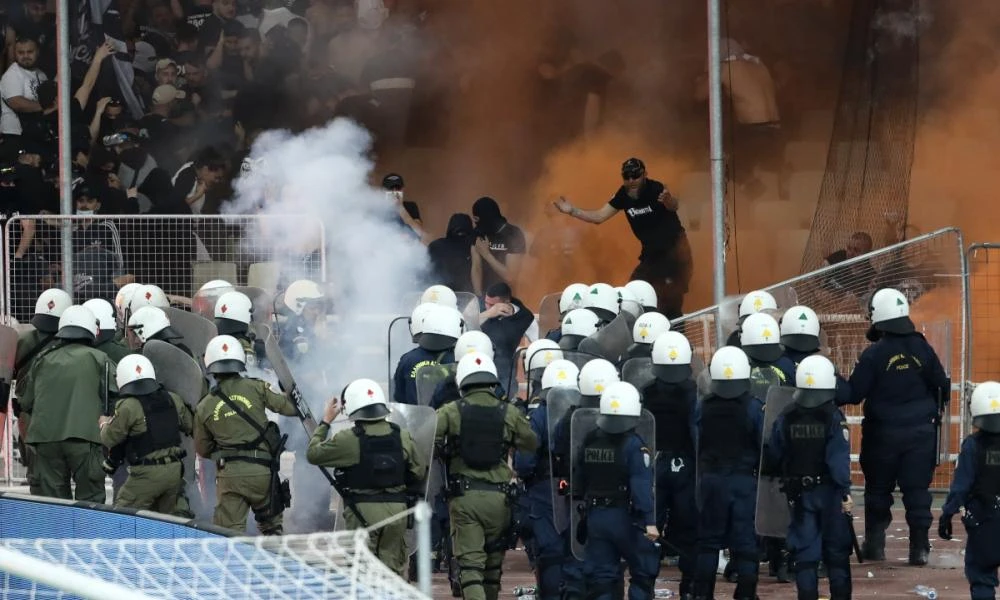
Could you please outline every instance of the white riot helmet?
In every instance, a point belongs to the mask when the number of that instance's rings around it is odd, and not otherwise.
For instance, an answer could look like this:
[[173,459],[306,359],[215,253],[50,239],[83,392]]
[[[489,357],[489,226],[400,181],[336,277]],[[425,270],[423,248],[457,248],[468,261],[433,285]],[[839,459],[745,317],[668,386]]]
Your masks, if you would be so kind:
[[755,360],[767,363],[772,363],[780,358],[783,353],[779,338],[780,331],[777,321],[771,316],[761,311],[748,316],[741,326],[740,343],[743,350],[747,355]]
[[116,321],[115,310],[110,303],[103,299],[96,298],[84,302],[82,306],[88,308],[95,316],[98,320],[99,332],[97,338],[97,343],[102,343],[114,337],[116,330]]
[[458,308],[458,301],[455,292],[450,288],[444,285],[432,285],[423,292],[420,303],[432,303],[456,309]]
[[214,374],[239,373],[245,369],[246,359],[245,351],[237,339],[228,335],[219,335],[211,339],[205,348],[204,363],[208,372]]
[[624,312],[631,314],[634,317],[638,317],[645,312],[637,296],[630,290],[626,287],[618,287],[614,289],[618,293],[619,301],[619,313]]
[[160,387],[157,382],[154,368],[150,360],[140,354],[128,354],[118,364],[116,370],[116,382],[120,395],[145,395],[153,393]]
[[423,303],[414,308],[409,319],[409,329],[413,343],[417,342],[421,333],[422,333],[423,321],[429,311],[436,304],[432,303]]
[[553,362],[564,358],[562,350],[556,342],[545,338],[533,341],[527,348],[522,355],[525,374],[531,379],[537,379],[545,368]]
[[166,308],[170,306],[169,300],[163,290],[159,287],[155,285],[140,285],[134,292],[129,300],[128,308],[130,313],[134,313],[141,308],[146,307]]
[[834,364],[827,358],[819,354],[806,357],[798,365],[796,369],[796,386],[795,399],[798,404],[807,408],[817,407],[833,400],[836,394],[837,383]]
[[421,333],[417,343],[420,347],[432,352],[440,352],[454,347],[458,339],[464,331],[464,323],[463,316],[457,309],[436,304],[432,304],[427,310],[422,322]]
[[579,368],[573,363],[564,359],[560,359],[552,362],[546,367],[542,375],[541,384],[541,389],[544,391],[553,388],[565,388],[578,390],[578,386]]
[[582,396],[586,397],[597,398],[612,384],[620,381],[620,376],[615,366],[611,362],[604,359],[594,359],[589,361],[580,369],[579,380],[579,388]]
[[41,293],[36,302],[33,316],[30,321],[37,331],[44,333],[54,333],[58,330],[60,318],[65,310],[73,304],[70,295],[63,290],[56,288],[50,288]]
[[656,291],[650,283],[642,280],[634,280],[627,283],[624,287],[630,290],[635,296],[645,311],[657,311],[657,298]]
[[128,329],[132,330],[139,339],[143,343],[155,338],[163,340],[179,339],[183,337],[170,327],[170,322],[168,317],[162,309],[151,306],[144,306],[132,313],[127,324]]
[[601,394],[599,413],[597,421],[598,428],[608,433],[615,434],[623,433],[632,429],[637,425],[642,413],[641,397],[639,391],[630,383],[621,381],[610,384]]
[[54,336],[59,339],[76,340],[83,340],[91,344],[95,343],[99,330],[98,319],[89,309],[81,305],[72,305],[65,309],[59,319],[57,331]]
[[125,311],[128,309],[133,293],[142,285],[138,283],[128,283],[121,287],[117,292],[114,303],[117,312],[120,317],[124,318]]
[[234,287],[232,284],[224,280],[211,280],[200,287],[198,291],[199,293],[217,289],[228,288]]
[[766,310],[777,310],[777,303],[772,294],[762,290],[758,290],[751,292],[744,296],[739,307],[739,317],[741,322],[750,315]]
[[456,382],[460,390],[464,390],[466,387],[476,385],[482,386],[497,385],[499,381],[495,364],[490,357],[482,353],[471,353],[462,357],[459,361],[456,368]]
[[244,293],[236,291],[224,292],[217,300],[214,309],[214,320],[219,334],[243,334],[247,332],[251,322],[253,306],[251,300]]
[[653,344],[658,337],[670,330],[670,323],[668,318],[662,314],[657,312],[646,312],[637,318],[632,332],[634,344]]
[[692,375],[691,363],[692,359],[692,349],[689,341],[682,333],[675,331],[668,331],[660,335],[653,344],[651,357],[652,365],[652,371],[655,377],[667,383],[679,383],[689,379]]
[[619,313],[619,302],[618,295],[615,288],[605,283],[595,283],[590,288],[587,295],[586,308],[593,312],[598,316],[600,321],[610,322]]
[[736,398],[750,391],[750,383],[751,367],[747,355],[739,348],[731,346],[725,346],[715,351],[710,364],[711,390],[713,394],[726,399]]
[[970,410],[973,425],[978,428],[989,433],[1000,433],[1000,383],[993,381],[988,381],[978,384],[971,395]]
[[874,293],[871,300],[871,319],[873,327],[880,331],[898,334],[906,334],[914,332],[915,328],[910,318],[909,302],[904,294],[894,288],[883,288]]
[[487,335],[480,331],[476,330],[464,332],[458,339],[455,345],[454,354],[457,360],[465,355],[474,352],[480,352],[493,358],[495,353],[492,340]]
[[560,296],[559,305],[559,311],[560,315],[564,315],[573,309],[585,308],[586,297],[589,292],[589,288],[586,284],[580,283],[572,283],[565,288]]
[[298,280],[291,283],[286,289],[283,295],[283,302],[288,309],[292,311],[295,315],[301,315],[305,307],[312,302],[324,299],[324,295],[318,284],[309,280]]
[[348,384],[343,391],[342,396],[344,411],[351,419],[362,421],[370,421],[383,419],[390,413],[384,393],[379,384],[370,379],[357,379]]
[[817,315],[811,308],[801,305],[791,307],[785,311],[780,322],[780,342],[785,346],[801,352],[814,352],[819,350],[820,344],[820,324]]
[[581,340],[597,332],[600,319],[591,309],[574,309],[569,312],[563,317],[561,325],[561,332],[562,336],[560,341],[559,346],[565,349],[575,349]]

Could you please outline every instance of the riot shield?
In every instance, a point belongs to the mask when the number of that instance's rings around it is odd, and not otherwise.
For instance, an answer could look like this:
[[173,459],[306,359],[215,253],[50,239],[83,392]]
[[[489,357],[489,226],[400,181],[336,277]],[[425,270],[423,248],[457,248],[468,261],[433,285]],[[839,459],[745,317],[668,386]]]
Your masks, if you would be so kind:
[[762,439],[763,443],[759,473],[755,522],[757,535],[785,539],[791,518],[790,510],[785,494],[780,491],[780,472],[773,470],[778,466],[769,464],[764,452],[770,441],[773,425],[780,415],[794,405],[794,387],[772,387],[766,397]]
[[413,341],[409,328],[409,316],[401,316],[392,319],[388,325],[387,334],[387,367],[388,397],[393,397],[394,371],[403,355],[417,347]]
[[627,360],[622,367],[621,375],[623,381],[630,383],[634,386],[641,392],[647,387],[653,383],[655,379],[652,369],[652,358],[641,357]]
[[592,353],[580,350],[561,350],[563,358],[571,362],[579,368],[581,368],[587,363],[595,359],[603,358],[602,356]]
[[[192,296],[191,307],[191,312],[211,321],[214,321],[215,307],[218,299],[225,293],[237,290],[243,291],[248,288],[226,287],[211,288],[204,290],[200,290]],[[273,312],[273,305],[268,308],[267,313]]]
[[551,388],[548,393],[546,399],[547,414],[546,412],[548,436],[550,447],[548,454],[549,458],[552,490],[553,522],[558,533],[564,531],[569,524],[569,496],[560,493],[560,482],[568,479],[569,456],[559,456],[555,443],[558,437],[569,435],[569,426],[570,412],[580,405],[580,395],[579,391],[567,388]]
[[420,406],[427,407],[431,407],[434,394],[437,390],[439,386],[455,375],[454,365],[431,364],[422,366],[417,370],[416,379],[417,401]]
[[[142,353],[152,364],[158,381],[165,389],[179,395],[194,412],[202,398],[205,381],[200,365],[182,350],[164,341],[158,340],[150,340],[144,344]],[[186,496],[191,505],[191,511],[199,518],[210,518],[215,502],[215,498],[203,497],[197,483],[195,466],[196,456],[193,439],[188,436],[182,436],[182,447],[186,454],[183,460],[183,464]]]
[[189,348],[199,362],[204,356],[206,347],[209,341],[218,335],[216,327],[213,321],[205,318],[201,315],[189,312],[173,307],[163,309],[170,321],[170,327],[182,336],[181,342]]
[[561,318],[559,310],[559,302],[561,297],[561,293],[555,293],[544,296],[540,302],[539,309],[538,322],[540,334],[544,335],[549,331],[561,326]]
[[[270,323],[272,315],[274,311],[273,304],[274,300],[271,294],[260,288],[254,287],[239,286],[233,289],[246,295],[251,302],[252,306],[252,311],[251,315],[252,323]],[[214,318],[214,306],[213,308],[213,320]]]
[[620,365],[622,357],[626,355],[628,348],[633,342],[632,329],[628,324],[627,313],[618,315],[609,323],[594,334],[582,340],[578,349],[582,352],[593,354],[610,361],[616,365]]
[[[434,497],[443,487],[444,482],[439,470],[432,469],[436,433],[437,417],[436,411],[428,406],[414,406],[390,402],[389,406],[390,410],[388,421],[396,424],[409,433],[415,444],[417,455],[421,463],[428,468],[427,477],[425,481],[424,496],[431,503]],[[409,528],[406,533],[406,541],[408,552],[412,556],[416,551],[416,528]]]
[[751,385],[750,393],[755,397],[763,401],[767,400],[770,388],[781,386],[783,382],[776,367],[768,366],[759,367],[755,366],[751,369],[751,375],[750,379]]
[[265,341],[265,350],[282,390],[287,394],[297,406],[299,413],[299,417],[302,422],[308,437],[311,437],[318,424],[312,414],[310,406],[296,382],[281,351],[277,338],[271,333]]
[[[584,488],[585,476],[580,470],[584,463],[584,448],[588,437],[598,429],[597,425],[600,409],[579,408],[573,412],[571,420],[570,460],[571,464],[570,490],[571,494],[570,513],[570,536],[572,553],[577,559],[584,560],[584,553],[586,524],[580,522],[585,520],[587,515],[584,499],[586,492]],[[642,438],[644,447],[648,449],[650,457],[649,469],[653,469],[653,457],[655,457],[655,422],[653,414],[644,409],[633,432]],[[655,507],[655,485],[650,491],[654,496],[653,506]],[[650,477],[654,482],[656,477]]]

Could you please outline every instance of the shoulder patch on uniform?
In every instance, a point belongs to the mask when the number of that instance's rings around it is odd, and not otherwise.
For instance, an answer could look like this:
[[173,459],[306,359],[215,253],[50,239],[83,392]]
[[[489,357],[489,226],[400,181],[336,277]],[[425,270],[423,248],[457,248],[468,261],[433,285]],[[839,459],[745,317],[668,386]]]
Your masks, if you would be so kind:
[[645,468],[649,468],[651,464],[651,458],[649,449],[645,447],[641,447],[640,450],[643,456],[643,460]]
[[843,426],[842,431],[845,441],[850,441],[850,433],[848,428]]

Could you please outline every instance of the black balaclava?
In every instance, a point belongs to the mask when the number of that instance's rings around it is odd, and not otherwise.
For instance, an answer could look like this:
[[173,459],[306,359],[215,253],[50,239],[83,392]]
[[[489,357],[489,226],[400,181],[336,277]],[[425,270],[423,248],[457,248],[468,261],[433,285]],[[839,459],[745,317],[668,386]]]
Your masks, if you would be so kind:
[[474,243],[474,228],[472,220],[469,215],[462,213],[457,213],[452,215],[449,220],[446,233],[446,237],[450,240],[470,246]]
[[502,226],[506,223],[506,219],[502,215],[499,206],[495,200],[489,197],[482,197],[473,204],[472,212],[473,216],[479,219],[478,226],[478,235],[483,236],[488,236],[497,233]]

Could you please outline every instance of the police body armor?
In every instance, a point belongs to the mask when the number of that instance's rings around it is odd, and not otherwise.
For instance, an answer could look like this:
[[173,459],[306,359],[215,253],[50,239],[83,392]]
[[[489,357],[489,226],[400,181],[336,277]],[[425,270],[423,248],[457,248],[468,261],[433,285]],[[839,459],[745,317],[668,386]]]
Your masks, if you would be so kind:
[[598,430],[590,433],[583,447],[583,467],[586,484],[583,496],[588,505],[604,507],[628,507],[630,497],[629,490],[629,472],[624,460],[622,449],[631,432],[624,434],[611,434]]
[[1000,434],[992,434],[980,431],[977,435],[976,478],[971,491],[971,497],[981,504],[984,509],[996,511],[1000,508]]
[[[367,434],[364,423],[356,423],[352,431],[359,438],[359,464],[344,469],[338,479],[343,482],[345,489],[352,491],[361,490],[384,490],[405,485],[407,472],[405,456],[403,451],[400,427],[394,423],[388,423],[391,429],[390,435],[371,436]],[[385,494],[355,494],[355,501],[360,500],[376,502],[405,502],[405,493],[400,492]]]
[[829,476],[826,461],[826,442],[831,416],[832,403],[827,403],[819,407],[811,408],[796,406],[786,413],[782,432],[787,444],[786,456],[782,466],[782,473],[787,482],[789,493],[794,495],[796,486],[801,486],[800,491],[805,491],[824,481]]
[[[760,449],[756,448],[747,421],[748,410],[747,405],[748,399],[746,395],[733,399],[724,399],[714,395],[702,403],[701,428],[698,449],[698,461],[699,473],[728,472],[738,466],[744,456],[758,456]],[[747,474],[752,471],[748,469]]]
[[692,406],[690,400],[695,391],[695,382],[687,381],[680,384],[671,384],[657,381],[643,390],[644,405],[654,416],[656,423],[656,445],[658,452],[666,456],[677,457],[693,457],[695,452],[690,426]]
[[140,402],[146,425],[146,431],[136,436],[131,436],[126,440],[125,457],[129,465],[166,464],[180,459],[183,453],[171,459],[145,459],[151,452],[173,448],[180,448],[181,442],[179,417],[172,398],[167,391],[161,389],[153,393],[134,397]]
[[504,439],[504,433],[506,413],[506,404],[497,400],[496,406],[487,406],[475,405],[463,398],[458,401],[461,422],[458,443],[458,454],[467,467],[476,470],[489,470],[505,462],[508,449]]

